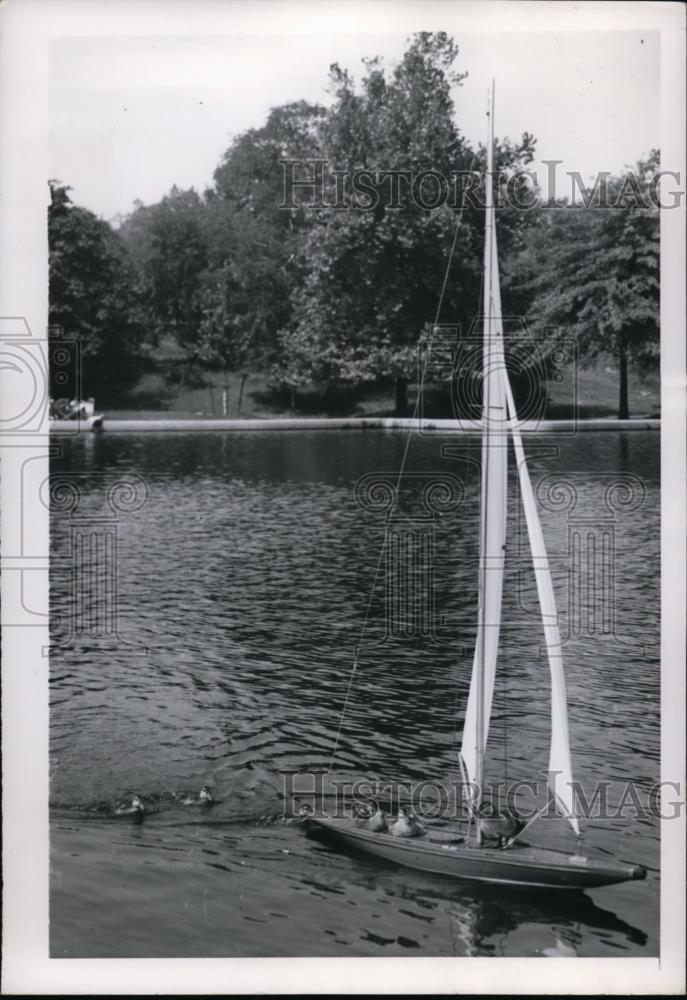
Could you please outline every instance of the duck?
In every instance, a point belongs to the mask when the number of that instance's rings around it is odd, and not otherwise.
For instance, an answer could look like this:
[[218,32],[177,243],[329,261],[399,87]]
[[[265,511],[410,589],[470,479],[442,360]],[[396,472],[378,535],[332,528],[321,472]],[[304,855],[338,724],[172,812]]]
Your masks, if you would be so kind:
[[393,836],[405,838],[410,838],[423,836],[425,831],[422,825],[410,810],[401,807],[396,822],[390,827],[390,831]]
[[524,827],[523,821],[508,807],[498,813],[491,802],[483,802],[479,809],[479,825],[484,842],[501,846],[506,846],[512,838],[518,834]]
[[199,805],[208,807],[214,804],[214,795],[211,789],[205,784],[201,789],[197,797],[192,794],[188,794],[182,801],[182,806],[188,806]]
[[130,816],[137,821],[142,821],[145,811],[145,807],[143,802],[138,795],[134,795],[131,800],[130,804],[120,804],[115,811],[116,816]]
[[355,805],[356,815],[355,822],[357,826],[370,830],[372,832],[383,832],[387,830],[386,816],[376,803],[364,803]]
[[[313,814],[313,810],[311,806],[305,803],[299,805],[297,812],[290,816],[282,815],[281,822],[285,825],[293,825],[306,823]],[[270,818],[266,816],[260,816],[257,821],[261,825],[271,822]]]
[[210,806],[215,803],[214,796],[210,788],[205,784],[201,789],[198,797],[200,803],[206,806]]

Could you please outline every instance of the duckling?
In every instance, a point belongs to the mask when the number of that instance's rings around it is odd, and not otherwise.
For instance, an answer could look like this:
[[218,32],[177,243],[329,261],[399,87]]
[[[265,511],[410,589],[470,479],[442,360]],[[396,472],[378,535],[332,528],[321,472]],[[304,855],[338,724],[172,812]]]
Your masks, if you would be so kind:
[[210,788],[206,784],[201,788],[198,799],[201,804],[206,806],[210,806],[214,804],[214,796]]
[[393,836],[405,838],[410,838],[422,836],[425,834],[424,828],[411,811],[401,807],[396,822],[390,827],[390,831]]
[[[293,825],[306,823],[313,814],[314,810],[310,805],[303,803],[299,807],[297,812],[290,816],[281,816],[281,822],[285,825]],[[261,825],[274,821],[265,815],[258,818],[257,823]]]
[[362,827],[373,832],[383,832],[387,830],[387,824],[385,815],[376,803],[363,803],[361,804],[356,804],[355,808],[357,815],[355,820],[356,826]]
[[377,806],[375,810],[368,820],[368,828],[373,832],[385,832],[388,828],[385,814]]
[[131,816],[134,820],[138,822],[142,821],[145,811],[145,807],[141,799],[138,795],[134,795],[129,805],[120,804],[115,811],[115,816]]

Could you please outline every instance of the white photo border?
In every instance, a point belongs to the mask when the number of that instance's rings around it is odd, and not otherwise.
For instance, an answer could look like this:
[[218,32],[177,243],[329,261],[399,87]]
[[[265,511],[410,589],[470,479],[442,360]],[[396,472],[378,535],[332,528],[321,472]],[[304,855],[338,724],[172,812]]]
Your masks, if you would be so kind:
[[[45,413],[41,424],[25,436],[0,431],[2,558],[3,640],[3,992],[36,995],[139,993],[203,994],[298,993],[667,994],[684,991],[685,931],[685,821],[662,822],[660,958],[568,959],[411,958],[137,959],[50,959],[48,943],[48,512],[35,495],[21,496],[22,469],[28,460],[47,476],[49,443]],[[374,35],[450,28],[447,15],[459,10],[461,32],[646,30],[661,32],[661,151],[663,168],[685,172],[685,7],[679,3],[473,2],[469,0],[264,0],[260,2],[197,0],[192,4],[178,0],[95,0],[8,0],[0,10],[0,141],[3,152],[0,177],[0,332],[5,339],[42,338],[47,327],[47,233],[50,46],[61,37],[174,35],[186,38],[221,34],[275,34],[362,33]],[[662,481],[661,778],[666,781],[684,777],[685,700],[685,392],[685,202],[678,211],[663,212],[661,230]],[[20,402],[17,386],[0,371],[0,415],[14,413]],[[11,616],[22,612],[22,587],[30,589],[32,611],[20,627]]]

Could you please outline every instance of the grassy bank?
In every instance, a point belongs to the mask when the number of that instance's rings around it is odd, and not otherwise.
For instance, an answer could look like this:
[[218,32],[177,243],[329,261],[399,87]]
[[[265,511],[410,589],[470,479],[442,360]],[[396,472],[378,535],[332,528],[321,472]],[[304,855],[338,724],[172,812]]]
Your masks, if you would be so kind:
[[[250,419],[263,419],[285,417],[385,417],[394,415],[394,388],[371,388],[344,396],[324,398],[315,394],[298,394],[294,413],[288,393],[275,394],[261,374],[252,374],[245,380],[240,409],[241,377],[235,374],[211,373],[203,387],[187,387],[167,383],[161,373],[151,371],[142,375],[133,387],[116,395],[100,394],[96,400],[98,410],[105,413],[108,419],[202,419],[223,417]],[[617,416],[618,374],[607,362],[577,374],[577,381],[569,371],[560,382],[549,381],[547,387],[546,419],[568,419],[574,415],[574,402],[577,397],[579,419]],[[644,381],[631,374],[629,382],[630,417],[639,418],[660,416],[660,388],[658,376]],[[449,399],[428,391],[425,410],[427,417],[448,418],[453,416]],[[409,402],[412,409],[415,401],[416,386],[409,387]],[[226,414],[223,408],[226,385]]]

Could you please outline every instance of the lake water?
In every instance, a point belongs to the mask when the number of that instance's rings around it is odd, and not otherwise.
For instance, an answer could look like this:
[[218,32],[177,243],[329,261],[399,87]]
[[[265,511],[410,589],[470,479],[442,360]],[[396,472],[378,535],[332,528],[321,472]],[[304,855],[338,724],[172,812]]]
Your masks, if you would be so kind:
[[[659,776],[659,436],[654,433],[598,433],[526,439],[561,614],[574,772],[587,796],[604,780],[611,814],[583,821],[583,851],[647,866],[648,879],[583,894],[544,896],[469,885],[377,863],[311,838],[299,824],[285,822],[284,773],[331,769],[330,778],[412,784],[454,780],[474,642],[478,511],[477,440],[414,436],[387,553],[431,552],[406,575],[404,559],[379,560],[385,533],[384,487],[359,480],[372,474],[393,484],[406,444],[405,434],[367,431],[86,436],[66,443],[53,465],[51,717],[51,950],[55,957],[497,955],[656,956],[659,918],[659,821],[645,810],[617,810],[631,781],[634,799],[644,805]],[[549,685],[534,588],[516,490],[512,483],[502,649],[493,709],[487,777],[541,781],[548,763]],[[564,820],[543,819],[528,831],[528,840],[576,849]],[[147,817],[140,825],[113,813],[136,793],[144,799]],[[217,800],[211,808],[182,804],[207,783]],[[427,484],[439,481],[453,494],[423,505]],[[112,484],[137,484],[142,505]],[[358,641],[361,653],[342,717]],[[441,456],[447,442],[461,455]]]

